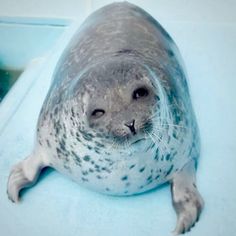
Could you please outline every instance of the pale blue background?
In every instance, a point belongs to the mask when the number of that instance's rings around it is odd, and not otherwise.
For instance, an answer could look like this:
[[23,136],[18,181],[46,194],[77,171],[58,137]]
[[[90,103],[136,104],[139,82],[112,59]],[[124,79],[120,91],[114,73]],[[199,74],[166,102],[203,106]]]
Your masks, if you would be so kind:
[[[183,0],[167,1],[131,1],[137,3],[152,14],[166,29],[178,44],[186,65],[193,104],[195,109],[201,133],[202,147],[202,154],[197,175],[199,189],[205,200],[205,208],[200,220],[188,235],[197,236],[201,235],[228,236],[236,236],[236,107],[236,8],[236,1],[191,1]],[[98,194],[85,189],[54,171],[46,171],[37,185],[24,193],[21,204],[16,205],[11,203],[6,197],[6,184],[9,171],[12,165],[29,154],[33,147],[35,127],[39,110],[48,89],[51,73],[62,48],[74,32],[71,28],[61,40],[59,48],[52,50],[49,57],[42,59],[37,65],[37,73],[32,71],[26,75],[26,79],[34,76],[34,80],[17,109],[8,120],[0,134],[0,236],[37,236],[41,235],[48,236],[98,236],[103,235],[122,236],[168,236],[175,225],[176,219],[175,213],[172,207],[169,186],[165,186],[149,193],[127,198],[110,197]],[[11,100],[11,96],[18,97],[19,87],[24,85],[19,80],[18,87],[14,88],[0,108],[0,118],[6,108],[7,99]],[[110,1],[90,1],[90,9],[95,9]],[[0,1],[0,6],[6,1]],[[75,29],[78,24],[73,25]]]

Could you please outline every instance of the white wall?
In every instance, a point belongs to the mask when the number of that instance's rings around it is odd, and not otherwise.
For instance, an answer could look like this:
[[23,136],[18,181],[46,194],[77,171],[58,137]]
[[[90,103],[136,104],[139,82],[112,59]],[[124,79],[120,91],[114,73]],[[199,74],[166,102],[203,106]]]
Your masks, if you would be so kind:
[[[158,17],[158,19],[166,21],[180,21],[215,22],[236,22],[236,0],[197,0],[199,1],[193,0],[129,0],[132,2],[142,7],[153,15]],[[78,18],[82,19],[92,11],[106,4],[113,2],[112,0],[0,0],[0,16],[19,16],[59,18],[73,19]]]
[[73,19],[78,18],[82,18],[88,14],[91,10],[91,1],[81,0],[0,0],[0,16],[6,16],[35,17],[56,18]]

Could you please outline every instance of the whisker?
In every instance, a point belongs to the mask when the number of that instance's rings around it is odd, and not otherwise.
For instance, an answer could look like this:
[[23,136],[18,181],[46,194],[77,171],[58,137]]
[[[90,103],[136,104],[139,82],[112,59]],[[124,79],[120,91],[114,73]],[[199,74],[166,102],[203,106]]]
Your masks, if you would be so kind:
[[165,147],[166,151],[168,148],[167,144],[163,141],[164,140],[160,138],[162,137],[159,137],[156,133],[152,133],[152,136],[153,134],[155,138],[157,138],[160,143],[163,143],[161,144]]
[[159,142],[159,144],[155,138],[157,137],[154,136],[153,138],[153,132],[152,134],[148,132],[148,134],[152,140],[153,142],[153,144],[154,142],[160,151],[163,156],[164,152],[163,147],[160,146],[161,143],[162,145],[162,142]]
[[157,145],[155,141],[153,140],[148,132],[144,131],[146,141],[147,140],[149,139],[147,138],[151,138],[152,141],[146,149],[146,150],[150,150],[149,149],[153,144],[154,142],[155,146]]
[[159,121],[159,126],[166,126],[175,127],[179,128],[188,129],[187,127],[175,124],[169,123],[161,123],[162,120],[164,120],[159,117],[157,118],[151,117],[150,116],[147,120],[147,122],[151,121],[155,123],[158,123]]

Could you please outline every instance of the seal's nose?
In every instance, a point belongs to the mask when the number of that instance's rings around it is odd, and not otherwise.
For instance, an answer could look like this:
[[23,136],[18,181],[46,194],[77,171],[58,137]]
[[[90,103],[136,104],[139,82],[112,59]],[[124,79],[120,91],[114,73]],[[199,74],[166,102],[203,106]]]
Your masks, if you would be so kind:
[[128,122],[124,124],[124,125],[128,127],[133,135],[137,134],[136,133],[135,126],[134,127],[135,122],[134,118],[131,122]]

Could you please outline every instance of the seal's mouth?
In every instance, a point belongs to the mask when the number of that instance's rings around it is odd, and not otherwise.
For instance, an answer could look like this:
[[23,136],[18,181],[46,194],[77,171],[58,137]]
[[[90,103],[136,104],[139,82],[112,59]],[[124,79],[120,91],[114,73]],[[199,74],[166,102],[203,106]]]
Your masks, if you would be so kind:
[[113,147],[115,149],[126,150],[130,148],[135,148],[139,145],[142,145],[142,142],[146,140],[146,137],[140,137],[137,139],[136,137],[135,141],[132,137],[129,138],[121,139],[120,138],[118,142],[117,140],[115,141],[113,140],[112,148]]
[[140,143],[142,141],[147,140],[145,138],[141,138],[131,143],[131,145],[135,145]]

